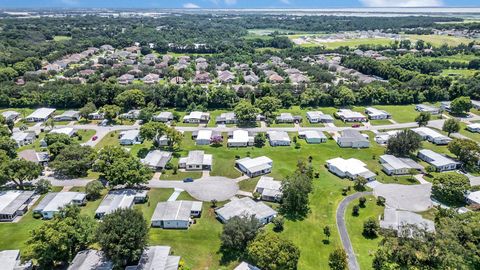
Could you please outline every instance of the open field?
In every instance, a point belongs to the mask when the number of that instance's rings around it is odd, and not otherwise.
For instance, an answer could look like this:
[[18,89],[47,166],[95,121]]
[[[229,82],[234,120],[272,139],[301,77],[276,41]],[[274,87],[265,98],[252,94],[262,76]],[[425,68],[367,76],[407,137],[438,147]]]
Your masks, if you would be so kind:
[[443,45],[444,44],[446,44],[450,46],[457,46],[463,43],[465,45],[469,44],[472,40],[467,38],[450,36],[440,35],[405,35],[405,37],[413,41],[422,40],[428,43],[430,43],[435,47],[439,47]]
[[478,59],[478,57],[474,55],[470,54],[457,54],[453,55],[437,57],[423,57],[423,59],[428,60],[439,60],[453,62],[458,62],[467,63],[471,61],[471,60]]
[[357,47],[361,45],[380,45],[385,46],[390,45],[393,41],[392,39],[384,38],[378,38],[372,39],[364,38],[361,38],[357,39],[351,39],[340,41],[325,42],[311,43],[306,43],[299,46],[306,47],[310,47],[325,46],[326,49],[335,49],[335,48],[348,46],[349,47]]
[[62,36],[58,35],[60,36],[54,36],[53,39],[54,41],[58,42],[71,40],[73,38],[69,36]]
[[472,76],[476,73],[480,71],[477,70],[469,69],[445,69],[444,71],[443,69],[441,75],[446,76]]

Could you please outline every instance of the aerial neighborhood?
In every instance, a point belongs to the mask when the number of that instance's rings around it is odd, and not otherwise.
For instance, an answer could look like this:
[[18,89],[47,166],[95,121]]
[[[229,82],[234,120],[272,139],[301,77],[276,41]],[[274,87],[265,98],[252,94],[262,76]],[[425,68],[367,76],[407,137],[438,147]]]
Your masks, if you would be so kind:
[[[144,10],[72,9],[16,11],[0,10],[0,194],[0,269],[139,270],[173,270],[206,269],[236,270],[397,269],[480,269],[480,90],[480,26],[466,17],[480,17],[480,13],[441,13],[429,16],[411,10],[403,15],[376,10],[364,16],[352,14],[285,13],[224,9],[201,12],[195,1],[184,5],[184,9],[149,12]],[[236,5],[238,1],[203,1],[218,5]]]

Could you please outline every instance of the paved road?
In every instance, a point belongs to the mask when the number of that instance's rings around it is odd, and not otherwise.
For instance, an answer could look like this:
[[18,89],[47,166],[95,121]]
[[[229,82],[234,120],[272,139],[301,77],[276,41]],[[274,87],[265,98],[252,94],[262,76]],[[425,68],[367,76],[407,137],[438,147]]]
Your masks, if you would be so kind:
[[336,215],[336,221],[342,244],[347,255],[348,259],[349,270],[360,270],[360,268],[356,258],[355,253],[348,234],[345,222],[345,213],[348,206],[350,202],[357,199],[362,196],[374,195],[372,192],[359,192],[348,196],[343,199],[337,208]]

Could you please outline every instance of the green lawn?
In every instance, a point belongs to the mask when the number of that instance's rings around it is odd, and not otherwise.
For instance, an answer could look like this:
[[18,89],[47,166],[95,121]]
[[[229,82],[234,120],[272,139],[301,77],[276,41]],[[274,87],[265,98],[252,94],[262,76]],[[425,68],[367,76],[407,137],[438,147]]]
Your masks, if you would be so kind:
[[80,129],[82,130],[77,130],[77,135],[82,139],[78,140],[80,142],[78,143],[83,143],[87,142],[96,134],[95,130],[87,129]]
[[478,142],[480,142],[480,133],[471,132],[468,130],[466,128],[467,125],[464,123],[460,123],[461,128],[459,132],[461,134],[469,138]]
[[363,227],[363,223],[369,218],[374,218],[378,220],[379,216],[383,213],[383,207],[377,205],[374,196],[368,196],[366,206],[365,208],[360,208],[359,216],[351,216],[353,206],[358,204],[358,200],[351,203],[347,208],[345,216],[345,220],[347,225],[347,230],[358,261],[361,269],[372,269],[373,256],[382,237],[379,237],[372,239],[367,238],[362,235]]
[[102,138],[102,140],[95,145],[95,148],[100,149],[101,149],[106,146],[111,145],[118,145],[119,142],[118,137],[120,132],[118,131],[112,131]]
[[69,36],[64,36],[58,35],[60,36],[54,36],[53,39],[54,41],[58,42],[70,40],[73,38]]
[[445,69],[444,71],[443,69],[441,75],[446,76],[473,76],[476,72],[477,74],[478,70],[466,69]]
[[301,45],[299,46],[305,47],[309,47],[324,46],[328,49],[333,49],[344,46],[353,47],[357,47],[360,45],[384,45],[382,46],[390,45],[393,41],[393,40],[386,38],[359,38],[357,39],[351,39],[331,42],[307,43]]
[[243,180],[239,183],[239,188],[244,191],[251,192],[253,193],[256,186],[260,178],[261,177],[257,177],[255,178],[254,178]]
[[471,60],[478,59],[478,57],[472,54],[456,54],[454,55],[447,56],[433,57],[424,57],[424,59],[429,60],[439,60],[453,62],[458,62],[467,63],[471,61]]
[[405,35],[406,38],[408,38],[413,41],[422,40],[426,42],[426,43],[430,43],[435,47],[439,47],[445,44],[449,45],[450,46],[457,46],[463,43],[463,44],[467,45],[474,40],[466,38],[460,37],[449,36],[441,35]]

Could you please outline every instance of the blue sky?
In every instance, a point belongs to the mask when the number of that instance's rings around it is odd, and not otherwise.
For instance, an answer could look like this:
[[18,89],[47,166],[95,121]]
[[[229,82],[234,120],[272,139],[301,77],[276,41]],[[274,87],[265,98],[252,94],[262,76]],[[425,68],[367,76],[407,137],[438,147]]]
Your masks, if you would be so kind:
[[360,7],[431,7],[435,6],[440,7],[480,7],[480,0],[132,0],[32,0],[0,0],[0,8],[39,8],[43,7],[88,8],[100,7],[113,8],[214,8],[337,8]]

